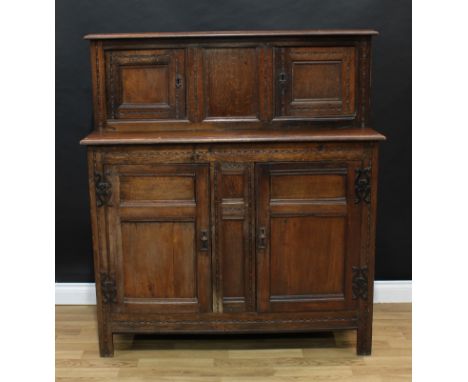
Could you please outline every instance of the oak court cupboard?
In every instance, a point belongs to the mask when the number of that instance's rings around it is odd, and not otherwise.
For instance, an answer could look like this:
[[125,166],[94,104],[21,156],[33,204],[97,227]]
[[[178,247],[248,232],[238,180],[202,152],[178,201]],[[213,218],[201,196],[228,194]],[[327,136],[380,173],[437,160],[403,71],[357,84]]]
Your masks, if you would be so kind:
[[357,329],[357,354],[364,355],[371,353],[375,226],[377,193],[378,143],[386,138],[370,127],[371,39],[377,32],[370,30],[303,30],[299,31],[244,31],[89,35],[93,86],[94,131],[80,142],[87,147],[100,355],[113,356],[113,333],[209,333],[298,332]]

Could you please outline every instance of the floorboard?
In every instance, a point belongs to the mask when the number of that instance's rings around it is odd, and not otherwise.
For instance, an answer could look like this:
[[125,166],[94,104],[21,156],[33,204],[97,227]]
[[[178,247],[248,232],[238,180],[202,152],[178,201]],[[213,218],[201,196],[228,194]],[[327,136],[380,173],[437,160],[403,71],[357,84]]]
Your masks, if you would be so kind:
[[411,304],[375,304],[374,309],[374,323],[373,354],[369,357],[360,357],[355,355],[356,331],[344,331],[328,333],[275,335],[209,336],[172,336],[114,335],[115,356],[111,358],[99,358],[95,306],[56,306],[56,382],[105,382],[109,381],[132,382],[154,381],[169,382],[290,382],[321,381],[398,382],[411,380]]

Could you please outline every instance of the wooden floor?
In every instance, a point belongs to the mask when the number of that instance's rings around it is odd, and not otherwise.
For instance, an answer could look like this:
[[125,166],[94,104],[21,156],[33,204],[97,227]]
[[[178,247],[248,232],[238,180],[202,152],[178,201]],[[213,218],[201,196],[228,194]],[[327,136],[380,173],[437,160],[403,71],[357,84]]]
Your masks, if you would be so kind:
[[395,382],[411,380],[411,304],[376,304],[375,309],[373,348],[373,356],[361,357],[355,355],[355,331],[294,335],[246,336],[144,336],[118,335],[114,336],[116,350],[114,358],[100,358],[98,352],[95,306],[56,306],[56,381],[125,381],[129,382],[144,381],[236,382],[321,381]]

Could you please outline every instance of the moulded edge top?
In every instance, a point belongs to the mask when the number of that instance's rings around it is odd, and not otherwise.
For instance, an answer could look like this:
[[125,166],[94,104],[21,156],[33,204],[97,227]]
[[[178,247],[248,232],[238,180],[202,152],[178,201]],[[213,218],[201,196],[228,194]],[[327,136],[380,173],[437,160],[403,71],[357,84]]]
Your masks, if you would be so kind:
[[89,40],[118,39],[136,39],[159,38],[202,38],[225,37],[285,37],[316,36],[370,36],[380,34],[376,31],[371,29],[309,29],[305,30],[249,30],[213,31],[179,32],[158,32],[136,33],[116,33],[88,34],[83,38]]
[[267,142],[273,143],[288,142],[322,142],[345,141],[382,141],[386,139],[385,136],[370,128],[351,128],[347,129],[294,130],[283,131],[273,130],[242,130],[220,131],[170,131],[148,132],[92,132],[79,143],[83,145],[103,145],[156,144],[180,144],[203,143],[244,143]]

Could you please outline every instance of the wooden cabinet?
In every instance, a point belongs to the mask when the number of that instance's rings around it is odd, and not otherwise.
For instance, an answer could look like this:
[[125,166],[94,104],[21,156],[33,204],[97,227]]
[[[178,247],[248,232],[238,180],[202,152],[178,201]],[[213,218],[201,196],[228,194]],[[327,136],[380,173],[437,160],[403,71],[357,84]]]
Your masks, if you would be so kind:
[[369,127],[370,39],[374,31],[350,30],[346,31],[280,31],[90,35],[95,130],[81,142],[88,147],[89,185],[94,254],[100,348],[101,356],[113,356],[113,333],[147,333],[296,332],[322,330],[357,329],[357,354],[371,354],[375,219],[377,191],[378,142],[385,138]]

